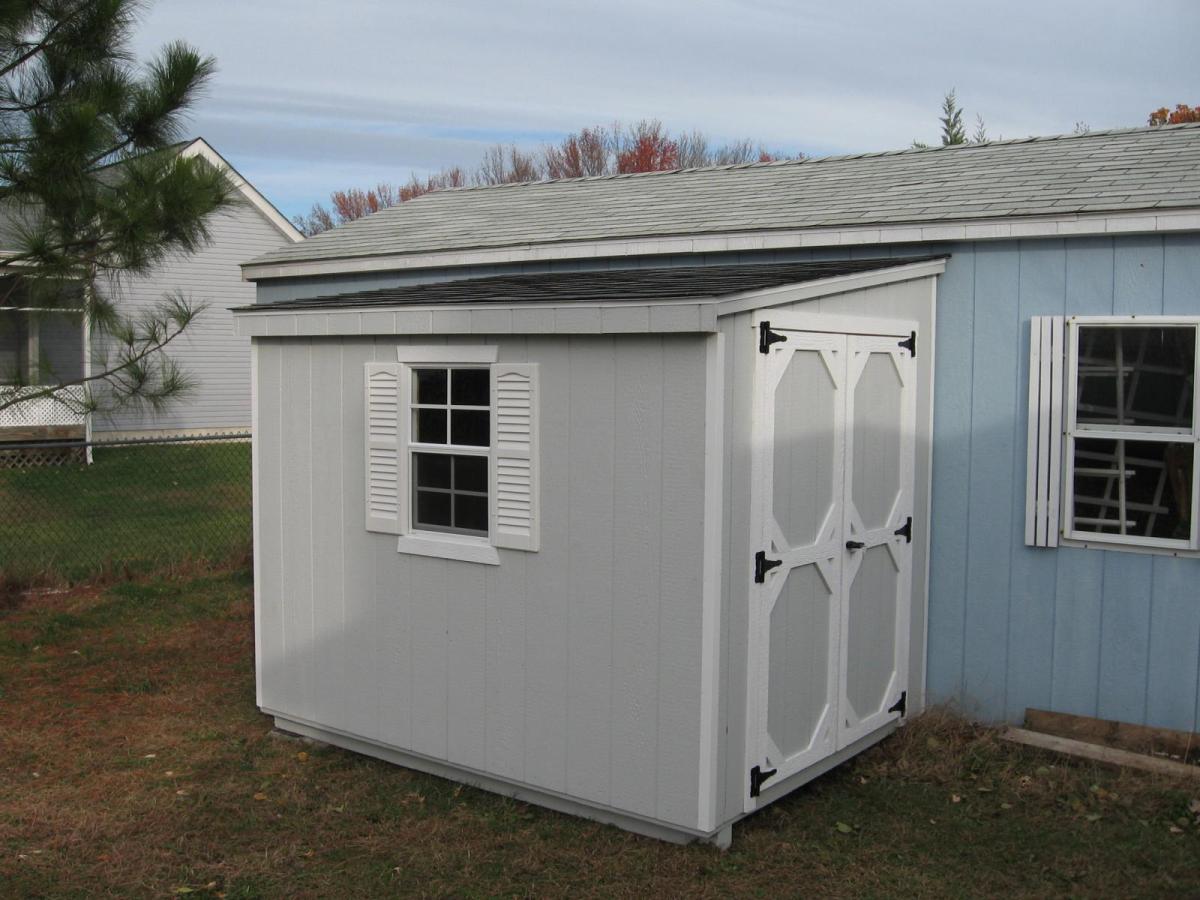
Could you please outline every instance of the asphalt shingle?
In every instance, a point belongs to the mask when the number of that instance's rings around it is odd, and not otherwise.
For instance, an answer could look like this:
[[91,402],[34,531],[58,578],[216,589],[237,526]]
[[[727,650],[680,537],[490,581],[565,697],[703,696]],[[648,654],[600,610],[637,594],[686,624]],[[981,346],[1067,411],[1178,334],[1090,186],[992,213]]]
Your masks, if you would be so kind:
[[642,237],[953,221],[986,218],[1200,206],[1200,124],[1037,138],[940,148],[452,190],[433,193],[259,257],[252,265]]

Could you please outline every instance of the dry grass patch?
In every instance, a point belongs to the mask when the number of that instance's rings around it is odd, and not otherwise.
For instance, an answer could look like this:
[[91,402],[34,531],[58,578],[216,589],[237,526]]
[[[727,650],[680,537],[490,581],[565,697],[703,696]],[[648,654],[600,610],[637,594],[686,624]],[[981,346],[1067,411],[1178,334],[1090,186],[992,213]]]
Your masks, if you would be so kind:
[[1142,774],[1098,769],[1000,743],[994,733],[940,712],[926,715],[877,748],[736,827],[733,851],[655,842],[333,749],[318,749],[269,737],[271,723],[254,709],[250,585],[242,574],[212,574],[46,596],[0,616],[0,894],[15,896],[170,896],[181,891],[225,897],[426,896],[976,896],[1179,896],[1200,894],[1200,841],[1189,787]]

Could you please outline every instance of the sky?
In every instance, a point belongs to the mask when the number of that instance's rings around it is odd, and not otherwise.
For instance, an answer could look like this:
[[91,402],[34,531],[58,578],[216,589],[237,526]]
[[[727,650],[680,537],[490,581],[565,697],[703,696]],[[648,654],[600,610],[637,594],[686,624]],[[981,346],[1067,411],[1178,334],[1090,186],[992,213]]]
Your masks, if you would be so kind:
[[980,113],[992,138],[1065,133],[1081,121],[1094,130],[1143,125],[1150,111],[1166,104],[1200,105],[1200,3],[1195,0],[956,0],[821,0],[607,0],[603,4],[570,0],[149,0],[133,48],[145,60],[170,40],[183,40],[217,59],[219,71],[207,95],[195,107],[190,125],[289,216],[303,213],[335,190],[401,181],[451,165],[470,167],[496,142],[534,148],[589,125],[657,117],[672,131],[700,130],[716,143],[748,137],[775,151],[820,155],[904,148],[915,139],[937,142],[941,96],[954,87],[970,126]]

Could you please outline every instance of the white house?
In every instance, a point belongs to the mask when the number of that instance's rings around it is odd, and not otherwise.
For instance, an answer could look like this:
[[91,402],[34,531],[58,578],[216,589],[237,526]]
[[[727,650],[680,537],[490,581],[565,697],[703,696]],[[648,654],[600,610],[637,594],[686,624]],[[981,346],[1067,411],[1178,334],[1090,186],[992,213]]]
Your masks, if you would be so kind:
[[[186,156],[200,156],[227,172],[244,202],[214,217],[211,242],[195,254],[168,259],[150,274],[111,286],[112,294],[129,314],[154,305],[165,293],[178,290],[209,307],[171,345],[168,352],[196,382],[196,390],[161,412],[129,409],[113,415],[81,416],[53,399],[31,401],[0,411],[0,441],[77,439],[85,435],[144,436],[193,432],[222,433],[250,430],[249,371],[249,342],[235,335],[230,307],[254,301],[254,288],[241,280],[239,265],[247,259],[301,240],[303,236],[268,200],[201,137],[179,146],[178,152]],[[41,311],[30,308],[15,296],[0,299],[0,379],[18,372],[53,371],[58,381],[81,377],[100,352],[77,311]]]

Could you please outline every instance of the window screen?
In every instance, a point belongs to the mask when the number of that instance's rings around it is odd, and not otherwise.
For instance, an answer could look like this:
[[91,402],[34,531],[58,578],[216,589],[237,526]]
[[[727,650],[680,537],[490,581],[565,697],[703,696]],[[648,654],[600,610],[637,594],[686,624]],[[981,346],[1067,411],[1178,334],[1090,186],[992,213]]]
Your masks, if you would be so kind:
[[1194,427],[1196,331],[1195,324],[1139,324],[1131,320],[1130,324],[1080,324],[1075,328],[1074,393],[1068,431],[1069,492],[1069,530],[1074,537],[1166,546],[1193,541],[1193,514],[1195,435]]

